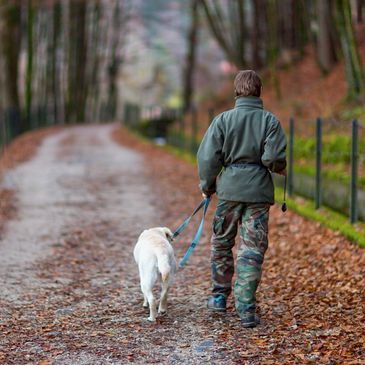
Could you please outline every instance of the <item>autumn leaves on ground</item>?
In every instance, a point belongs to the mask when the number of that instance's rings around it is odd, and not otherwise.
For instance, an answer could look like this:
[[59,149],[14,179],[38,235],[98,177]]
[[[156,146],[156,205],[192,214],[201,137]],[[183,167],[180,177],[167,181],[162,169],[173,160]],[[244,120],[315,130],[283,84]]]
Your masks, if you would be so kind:
[[[174,230],[192,210],[200,199],[197,183],[196,168],[162,149],[142,142],[116,126],[68,127],[42,135],[43,142],[39,144],[39,134],[28,135],[28,144],[20,143],[13,145],[2,174],[3,198],[1,211],[2,227],[0,243],[1,257],[0,331],[0,364],[7,364],[266,364],[364,364],[365,354],[364,312],[365,252],[336,233],[304,219],[289,211],[284,214],[276,207],[272,208],[270,231],[270,247],[266,257],[263,277],[258,296],[261,325],[254,329],[242,329],[230,299],[227,313],[223,315],[212,314],[204,307],[209,291],[209,231],[214,208],[213,202],[202,240],[185,269],[179,272],[171,292],[168,313],[153,324],[146,321],[148,313],[143,309],[137,270],[132,258],[133,247],[140,232],[146,227],[166,225]],[[176,258],[181,258],[193,236],[196,220],[175,243]],[[10,162],[12,156],[18,156],[16,165]]]

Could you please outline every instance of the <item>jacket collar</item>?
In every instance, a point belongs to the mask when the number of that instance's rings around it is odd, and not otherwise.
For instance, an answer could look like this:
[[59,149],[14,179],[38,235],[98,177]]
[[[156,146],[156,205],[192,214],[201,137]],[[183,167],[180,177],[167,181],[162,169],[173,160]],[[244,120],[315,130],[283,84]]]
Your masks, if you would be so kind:
[[245,97],[242,96],[237,98],[235,104],[235,108],[241,108],[239,107],[250,108],[256,108],[263,109],[263,103],[261,98],[253,96],[249,96]]

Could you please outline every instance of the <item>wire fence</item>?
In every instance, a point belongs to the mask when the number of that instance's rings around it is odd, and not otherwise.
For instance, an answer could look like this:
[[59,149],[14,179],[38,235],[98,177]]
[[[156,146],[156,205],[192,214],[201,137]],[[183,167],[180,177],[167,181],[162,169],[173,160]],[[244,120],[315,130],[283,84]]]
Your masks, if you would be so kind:
[[[290,196],[295,193],[313,200],[317,210],[324,205],[348,215],[351,223],[355,223],[359,220],[365,221],[365,125],[356,120],[347,123],[319,118],[317,120],[299,124],[291,117],[288,126],[288,192]],[[164,109],[156,106],[142,109],[138,106],[133,104],[125,104],[123,122],[128,127],[152,139],[158,144],[168,144],[195,155],[199,146],[201,139],[217,112],[212,108],[205,110],[193,108],[186,114],[177,109]],[[20,109],[8,109],[0,112],[0,151],[3,151],[12,140],[25,131],[64,123],[53,111],[46,107],[37,107],[32,110],[31,118],[25,120]]]
[[[355,120],[348,122],[333,120],[325,120],[321,118],[305,123],[296,123],[295,119],[291,118],[288,124],[288,147],[287,151],[288,163],[288,191],[289,195],[297,194],[313,200],[316,210],[323,206],[327,206],[348,216],[351,223],[355,223],[359,220],[365,221],[365,125]],[[180,110],[164,109],[157,107],[153,107],[142,109],[135,105],[126,104],[124,119],[126,125],[136,130],[159,144],[168,144],[195,155],[204,132],[209,126],[216,112],[214,109],[202,110],[192,108],[188,113],[184,113]]]
[[291,119],[289,125],[288,152],[289,165],[288,184],[288,191],[291,196],[294,192],[314,200],[315,208],[319,209],[322,205],[328,206],[349,216],[351,223],[355,223],[359,219],[365,222],[365,181],[363,173],[365,169],[365,140],[363,132],[359,130],[359,124],[357,120],[342,124],[340,131],[333,129],[330,122],[317,117],[316,122],[312,122],[315,131],[313,136],[304,138],[295,134],[295,120]]

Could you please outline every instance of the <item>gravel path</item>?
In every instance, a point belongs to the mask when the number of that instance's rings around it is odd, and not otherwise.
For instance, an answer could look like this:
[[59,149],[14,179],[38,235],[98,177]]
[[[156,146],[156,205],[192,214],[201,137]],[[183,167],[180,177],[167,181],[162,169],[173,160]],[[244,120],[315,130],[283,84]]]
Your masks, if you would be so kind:
[[[271,212],[270,245],[258,298],[262,323],[258,328],[246,330],[241,327],[230,298],[226,315],[211,314],[205,307],[206,297],[209,292],[209,229],[205,228],[203,236],[186,269],[179,272],[171,292],[168,313],[153,324],[147,322],[148,310],[143,309],[137,269],[132,256],[133,247],[140,232],[147,227],[165,225],[175,229],[200,199],[195,168],[163,150],[142,143],[122,130],[117,130],[111,139],[112,125],[70,128],[46,138],[33,159],[9,172],[4,182],[5,186],[15,188],[18,201],[17,217],[8,223],[0,245],[0,364],[78,365],[83,364],[246,364],[364,364],[364,324],[365,251],[353,246],[340,235],[302,218],[289,211],[284,215],[275,207]],[[181,258],[193,236],[194,226],[193,222],[175,244],[177,257]],[[208,227],[214,210],[214,201],[208,215]]]
[[130,228],[132,235],[137,233],[141,228],[151,224],[156,214],[148,198],[151,193],[143,175],[141,156],[130,150],[122,149],[110,140],[111,126],[103,127],[74,128],[47,138],[39,149],[35,158],[13,170],[5,177],[5,186],[16,190],[18,205],[18,218],[8,224],[6,236],[0,241],[0,284],[3,290],[0,294],[1,298],[15,300],[22,291],[23,282],[30,285],[40,285],[32,275],[32,267],[35,261],[51,255],[53,245],[64,235],[73,230],[85,225],[104,222]]
[[[68,301],[77,288],[80,292],[86,280],[89,287],[100,291],[111,282],[120,290],[132,284],[136,296],[138,287],[137,272],[132,261],[133,244],[141,230],[160,223],[158,213],[151,203],[151,189],[143,173],[143,157],[128,149],[123,149],[110,139],[111,126],[73,127],[46,139],[32,160],[10,171],[3,184],[16,190],[18,210],[17,218],[7,223],[5,235],[0,242],[0,299],[2,303],[0,324],[6,327],[15,317],[20,321],[30,322],[31,328],[38,320],[37,326],[54,325],[60,315],[77,316],[77,311],[92,310],[92,303],[88,302],[87,294],[81,295],[83,299],[75,297]],[[0,359],[11,363],[22,364],[48,357],[47,352],[42,346],[43,338],[34,339],[25,332],[23,341],[9,349],[13,338],[1,338]],[[57,363],[84,364],[108,358],[109,354],[97,355],[84,351],[67,350],[67,344],[64,352],[52,359]],[[108,309],[112,300],[106,292],[100,294]],[[88,257],[85,261],[78,258],[78,249],[86,250],[90,250],[84,254]],[[123,307],[115,303],[117,310],[114,317],[122,317]],[[87,259],[100,263],[96,266],[88,266]],[[128,303],[127,294],[122,292],[122,302]],[[51,312],[40,313],[45,308]],[[38,313],[47,317],[37,318]],[[56,342],[63,340],[57,337]]]

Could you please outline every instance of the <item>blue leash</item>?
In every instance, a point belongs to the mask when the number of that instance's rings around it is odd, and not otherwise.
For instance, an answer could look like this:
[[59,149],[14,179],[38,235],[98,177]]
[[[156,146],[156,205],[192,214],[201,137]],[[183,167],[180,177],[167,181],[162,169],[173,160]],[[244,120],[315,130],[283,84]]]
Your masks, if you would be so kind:
[[193,212],[177,229],[174,233],[173,235],[173,239],[177,237],[186,227],[189,223],[191,219],[198,211],[204,207],[203,211],[203,215],[198,229],[190,246],[184,256],[181,260],[179,264],[179,268],[181,268],[185,267],[186,263],[188,262],[189,258],[197,245],[199,242],[203,229],[205,218],[206,213],[210,202],[210,198],[207,198],[202,200],[202,201]]

